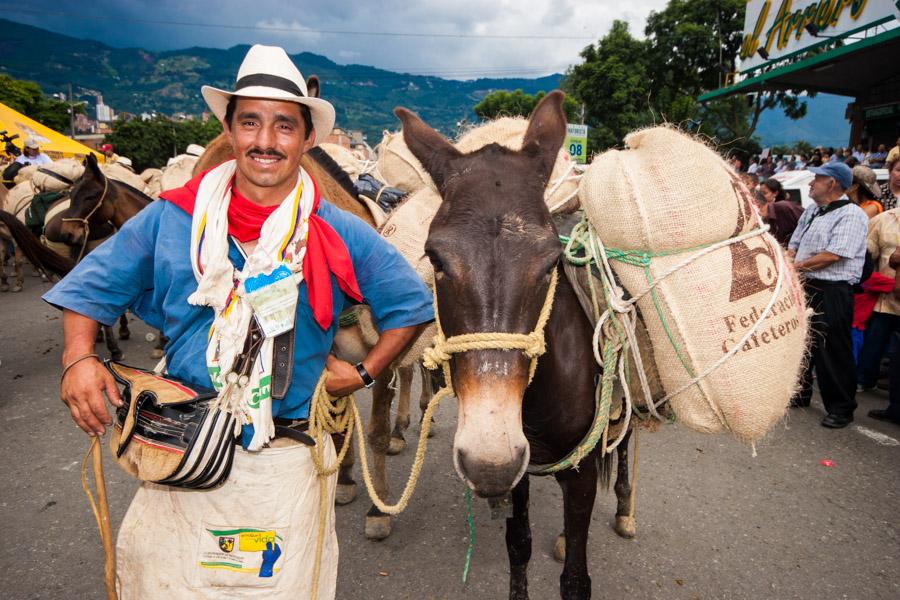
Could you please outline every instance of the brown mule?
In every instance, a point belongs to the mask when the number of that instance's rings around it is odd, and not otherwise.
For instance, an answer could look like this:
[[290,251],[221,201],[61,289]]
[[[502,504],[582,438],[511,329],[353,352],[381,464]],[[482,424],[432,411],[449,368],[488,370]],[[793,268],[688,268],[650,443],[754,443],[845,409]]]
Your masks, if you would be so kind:
[[[458,401],[459,415],[453,453],[458,474],[478,496],[491,498],[512,495],[513,513],[507,520],[506,538],[510,564],[510,599],[528,599],[526,568],[531,555],[531,535],[528,517],[529,478],[525,471],[530,464],[551,464],[563,458],[582,440],[593,420],[595,379],[601,372],[592,355],[592,328],[559,264],[562,247],[542,195],[566,132],[566,118],[562,109],[563,93],[556,91],[545,97],[532,113],[521,151],[515,152],[494,143],[464,155],[407,109],[397,108],[407,146],[430,173],[444,200],[431,225],[425,249],[435,270],[439,317],[445,336],[487,332],[528,334],[534,329],[548,293],[553,271],[559,276],[553,306],[544,332],[547,350],[539,359],[533,380],[528,384],[530,358],[518,350],[472,350],[453,354],[449,366]],[[559,582],[562,599],[585,599],[591,596],[591,582],[587,567],[586,544],[599,476],[608,481],[610,456],[600,458],[597,447],[581,462],[580,467],[555,473],[564,497],[565,565]],[[630,487],[622,452],[616,488],[620,511],[626,510]]]

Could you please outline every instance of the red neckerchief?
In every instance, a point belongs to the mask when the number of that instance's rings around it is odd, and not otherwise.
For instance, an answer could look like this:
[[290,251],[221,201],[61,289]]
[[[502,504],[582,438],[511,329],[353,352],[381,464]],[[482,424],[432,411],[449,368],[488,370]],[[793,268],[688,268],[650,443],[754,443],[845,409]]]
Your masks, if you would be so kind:
[[[348,250],[335,230],[317,214],[321,197],[314,180],[314,202],[310,217],[306,250],[302,267],[315,320],[324,331],[332,324],[332,297],[329,273],[334,275],[341,290],[356,301],[362,301],[362,295],[357,282]],[[259,239],[261,227],[266,219],[278,206],[262,207],[241,196],[233,189],[228,211],[229,233],[242,243]],[[200,182],[210,169],[202,172],[187,182],[183,187],[165,191],[159,197],[176,205],[188,214],[192,215]]]

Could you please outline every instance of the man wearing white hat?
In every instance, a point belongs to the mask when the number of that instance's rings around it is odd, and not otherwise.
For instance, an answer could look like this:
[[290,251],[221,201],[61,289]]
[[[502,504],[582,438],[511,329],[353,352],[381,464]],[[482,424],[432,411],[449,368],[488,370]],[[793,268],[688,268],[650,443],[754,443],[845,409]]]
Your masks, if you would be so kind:
[[[48,302],[64,309],[65,342],[61,396],[77,425],[91,435],[101,435],[112,423],[100,390],[118,407],[122,404],[114,381],[92,353],[97,321],[110,324],[127,308],[171,340],[166,347],[167,375],[195,386],[216,389],[218,406],[244,422],[229,477],[220,488],[200,491],[143,483],[120,528],[117,554],[122,596],[181,598],[309,598],[312,585],[317,585],[319,598],[334,598],[337,569],[337,550],[333,510],[334,477],[328,478],[326,532],[319,579],[313,582],[320,499],[316,475],[304,432],[313,390],[323,370],[328,370],[327,391],[340,396],[367,386],[400,353],[424,323],[434,319],[430,293],[406,261],[369,226],[319,197],[317,184],[299,164],[303,154],[330,133],[336,116],[330,102],[308,96],[304,79],[282,48],[253,46],[240,66],[234,92],[203,86],[202,94],[228,134],[236,157],[200,175],[148,206],[44,296]],[[329,353],[343,307],[360,301],[368,305],[382,337],[366,358],[356,366],[339,360]],[[330,439],[325,438],[327,463],[336,460]],[[252,365],[238,376],[236,364]]]
[[17,157],[15,162],[21,163],[27,165],[41,165],[51,163],[52,159],[41,151],[38,143],[31,135],[25,138],[23,145],[23,153]]

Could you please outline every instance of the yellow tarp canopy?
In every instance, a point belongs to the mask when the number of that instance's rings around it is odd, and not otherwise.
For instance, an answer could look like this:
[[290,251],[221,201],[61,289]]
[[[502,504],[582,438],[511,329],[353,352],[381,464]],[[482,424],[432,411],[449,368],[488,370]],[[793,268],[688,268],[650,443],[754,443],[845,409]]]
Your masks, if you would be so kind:
[[105,158],[103,154],[95,151],[84,145],[65,136],[14,110],[4,104],[0,103],[0,130],[6,130],[8,135],[19,134],[19,138],[14,140],[13,144],[22,149],[26,137],[31,136],[39,143],[41,151],[53,159],[76,157],[81,158],[92,152],[100,162],[104,162]]

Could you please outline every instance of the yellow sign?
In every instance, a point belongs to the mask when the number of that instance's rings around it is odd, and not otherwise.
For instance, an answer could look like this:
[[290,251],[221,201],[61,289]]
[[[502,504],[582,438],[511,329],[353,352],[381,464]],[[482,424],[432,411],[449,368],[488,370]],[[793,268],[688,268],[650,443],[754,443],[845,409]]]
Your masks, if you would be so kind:
[[[742,71],[758,67],[767,61],[782,58],[825,40],[817,35],[829,38],[846,35],[864,28],[895,19],[896,10],[891,0],[787,0],[747,0],[744,31],[740,53]],[[818,34],[811,33],[808,27]]]
[[241,532],[239,535],[239,550],[242,552],[260,552],[267,550],[266,543],[272,543],[274,547],[275,539],[275,531],[261,531],[257,532]]

